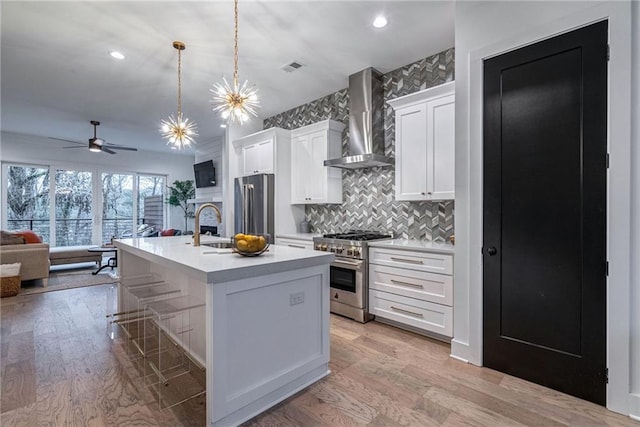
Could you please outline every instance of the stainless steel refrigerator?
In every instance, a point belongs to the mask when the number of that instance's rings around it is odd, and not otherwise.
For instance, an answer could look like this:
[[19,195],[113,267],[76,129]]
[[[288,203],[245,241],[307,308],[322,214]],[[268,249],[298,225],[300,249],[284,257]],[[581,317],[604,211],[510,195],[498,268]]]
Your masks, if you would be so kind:
[[234,193],[234,219],[235,233],[264,234],[269,234],[271,243],[273,243],[274,235],[274,174],[258,174],[242,177],[235,178]]

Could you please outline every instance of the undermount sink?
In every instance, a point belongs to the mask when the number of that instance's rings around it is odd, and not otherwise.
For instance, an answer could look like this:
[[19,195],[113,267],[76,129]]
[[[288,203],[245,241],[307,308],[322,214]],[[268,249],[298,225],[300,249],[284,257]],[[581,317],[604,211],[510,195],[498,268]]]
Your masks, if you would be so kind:
[[201,246],[206,246],[215,248],[220,249],[227,249],[232,248],[232,243],[228,241],[221,241],[219,242],[213,242],[201,243]]

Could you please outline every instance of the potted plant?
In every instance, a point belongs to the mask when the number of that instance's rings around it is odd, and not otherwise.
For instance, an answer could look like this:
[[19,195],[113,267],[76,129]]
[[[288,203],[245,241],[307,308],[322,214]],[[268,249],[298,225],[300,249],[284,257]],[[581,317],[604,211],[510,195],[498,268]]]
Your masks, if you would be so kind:
[[194,180],[187,180],[183,181],[177,180],[173,182],[173,186],[168,186],[169,195],[165,201],[172,206],[179,207],[182,209],[185,219],[185,234],[188,229],[188,219],[194,217],[194,204],[188,202],[189,199],[193,199],[195,196]]

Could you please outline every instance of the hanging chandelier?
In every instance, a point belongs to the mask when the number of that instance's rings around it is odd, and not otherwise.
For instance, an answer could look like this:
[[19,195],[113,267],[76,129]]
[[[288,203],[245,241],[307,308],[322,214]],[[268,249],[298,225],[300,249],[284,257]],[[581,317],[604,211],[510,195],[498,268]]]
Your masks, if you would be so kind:
[[238,85],[238,0],[234,0],[234,66],[233,83],[231,86],[224,77],[222,83],[215,83],[210,91],[213,95],[211,103],[214,112],[220,112],[223,119],[227,120],[232,123],[244,124],[252,116],[257,117],[257,109],[259,106],[259,102],[257,94],[257,89],[246,80],[242,85]]
[[186,49],[185,43],[178,41],[174,41],[173,46],[178,52],[178,88],[177,103],[178,101],[177,116],[170,115],[168,119],[161,120],[160,132],[163,138],[167,140],[167,144],[173,149],[180,149],[188,147],[195,142],[194,138],[198,136],[197,131],[197,126],[195,122],[183,116],[181,102],[181,51]]

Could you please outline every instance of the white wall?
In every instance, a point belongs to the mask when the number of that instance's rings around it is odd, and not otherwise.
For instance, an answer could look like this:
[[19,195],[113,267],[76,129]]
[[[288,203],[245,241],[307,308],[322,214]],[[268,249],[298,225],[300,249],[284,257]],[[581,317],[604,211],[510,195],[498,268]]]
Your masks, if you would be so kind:
[[631,114],[633,126],[632,131],[632,194],[631,199],[632,203],[631,264],[631,338],[631,377],[630,384],[631,392],[629,413],[640,421],[640,119],[640,2],[634,1],[632,5],[632,41],[633,45],[632,52],[632,105]]
[[[166,175],[168,186],[176,180],[194,179],[193,169],[194,155],[186,153],[166,154],[157,152],[143,151],[134,152],[122,151],[114,155],[103,153],[93,153],[86,149],[61,149],[66,144],[41,137],[7,132],[1,132],[0,137],[0,161],[5,162],[12,162],[42,165],[51,165],[62,168],[96,171],[131,172]],[[167,224],[169,228],[184,229],[184,217],[180,208],[171,208],[168,213]],[[0,187],[4,187],[3,181]]]
[[[198,200],[196,207],[201,203],[212,201],[216,201],[216,205],[222,210],[224,205],[222,204],[224,184],[226,179],[225,174],[223,155],[224,138],[222,137],[207,141],[198,141],[196,146],[195,161],[197,163],[212,160],[214,165],[216,176],[216,185],[212,187],[196,188],[196,200]],[[226,235],[223,218],[223,224],[218,224],[216,216],[212,209],[204,209],[201,214],[200,225],[218,226],[218,233],[222,236]]]
[[208,141],[199,141],[196,146],[195,159],[195,163],[200,163],[205,161],[212,160],[216,171],[216,185],[212,187],[198,188],[196,190],[196,199],[215,199],[222,198],[223,194],[223,187],[225,179],[225,171],[223,165],[223,152],[224,138],[218,138]]
[[[481,366],[482,359],[482,60],[505,52],[602,19],[609,19],[611,58],[609,70],[609,148],[611,159],[608,213],[609,217],[608,248],[610,265],[607,327],[609,380],[607,400],[607,407],[618,412],[640,416],[640,340],[638,312],[640,308],[639,260],[640,196],[637,170],[640,166],[638,147],[638,94],[637,81],[634,91],[633,116],[631,110],[631,75],[638,76],[638,46],[634,45],[635,69],[631,70],[631,17],[629,1],[607,2],[549,2],[515,1],[510,2],[466,1],[456,3],[456,212],[455,220],[456,238],[454,336],[451,355]],[[634,157],[631,161],[631,117],[635,117]],[[635,39],[637,43],[638,7],[634,4]],[[632,187],[631,170],[635,170]]]

